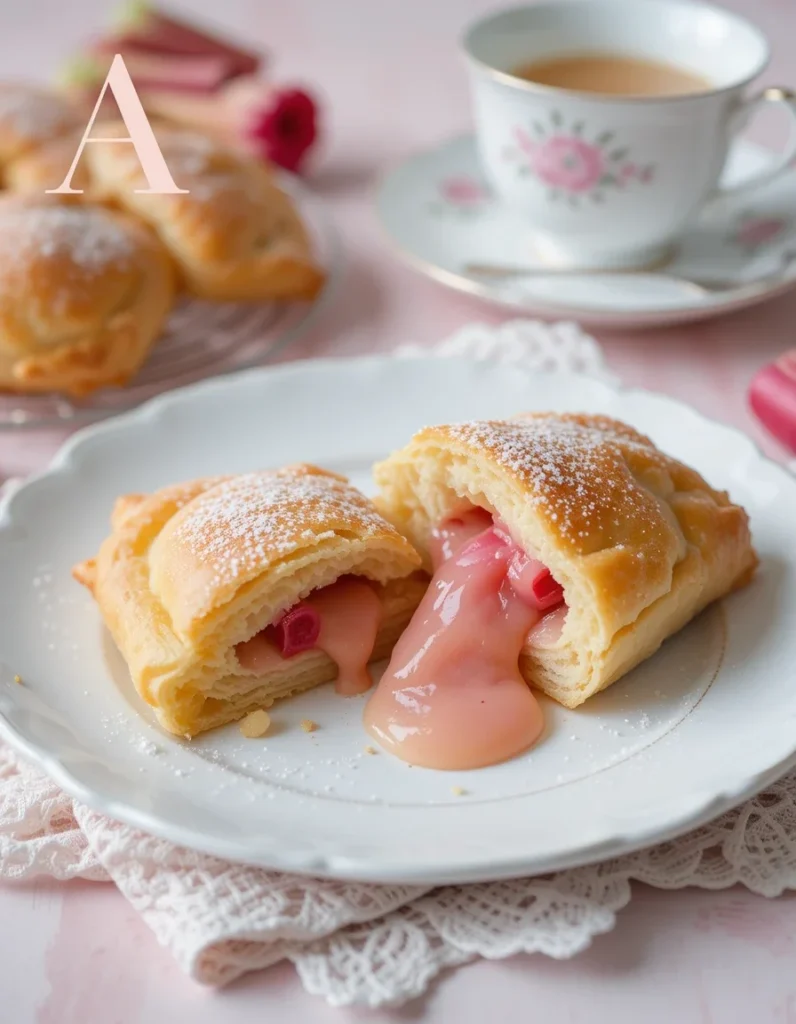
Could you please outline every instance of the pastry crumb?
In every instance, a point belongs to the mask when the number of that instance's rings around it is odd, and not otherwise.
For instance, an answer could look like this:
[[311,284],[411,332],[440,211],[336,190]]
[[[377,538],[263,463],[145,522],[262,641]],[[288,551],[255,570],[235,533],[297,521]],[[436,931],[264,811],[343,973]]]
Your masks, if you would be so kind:
[[368,745],[363,748],[364,753],[370,755],[376,755],[377,753],[376,749],[369,745]]
[[300,723],[301,728],[304,732],[311,733],[318,729],[318,725],[315,721],[308,719],[303,719]]
[[259,738],[265,735],[269,729],[271,724],[271,719],[266,711],[259,709],[248,714],[240,723],[240,731],[243,736],[247,738]]
[[15,674],[13,678],[14,683],[21,685],[23,684],[23,680],[19,674]]
[[462,796],[466,795],[467,791],[463,787],[459,786],[452,786],[451,789],[451,793],[455,796]]

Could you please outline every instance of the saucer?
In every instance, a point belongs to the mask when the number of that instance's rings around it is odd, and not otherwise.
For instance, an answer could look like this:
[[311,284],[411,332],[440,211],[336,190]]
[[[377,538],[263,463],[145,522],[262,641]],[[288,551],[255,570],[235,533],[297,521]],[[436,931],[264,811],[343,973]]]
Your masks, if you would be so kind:
[[[706,205],[682,240],[674,259],[658,272],[568,275],[487,280],[466,272],[468,263],[544,268],[545,264],[534,254],[526,223],[492,193],[481,171],[474,137],[468,134],[408,158],[383,178],[376,197],[377,214],[398,254],[412,266],[447,286],[478,296],[503,307],[549,317],[577,319],[581,322],[626,327],[655,326],[702,319],[761,302],[796,285],[796,260],[791,260],[780,276],[775,275],[787,250],[796,248],[796,168],[751,193],[724,197]],[[771,160],[770,151],[747,141],[736,142],[721,181],[727,185],[742,181]],[[737,279],[737,286],[716,293],[703,293],[683,282],[667,279],[666,273],[681,277]]]

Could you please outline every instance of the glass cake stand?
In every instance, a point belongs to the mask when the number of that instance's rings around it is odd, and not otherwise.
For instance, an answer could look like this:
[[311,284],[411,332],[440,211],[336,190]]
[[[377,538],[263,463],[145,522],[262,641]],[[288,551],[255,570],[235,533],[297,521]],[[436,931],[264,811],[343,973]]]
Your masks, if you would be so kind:
[[130,409],[163,392],[207,378],[227,374],[263,363],[271,359],[308,329],[334,289],[339,275],[341,258],[339,238],[320,201],[292,175],[280,175],[280,185],[291,194],[311,237],[316,258],[326,271],[327,279],[322,291],[312,302],[284,303],[214,303],[188,298],[178,301],[160,338],[136,377],[126,386],[99,390],[81,400],[58,394],[22,394],[0,393],[0,431],[86,424]]

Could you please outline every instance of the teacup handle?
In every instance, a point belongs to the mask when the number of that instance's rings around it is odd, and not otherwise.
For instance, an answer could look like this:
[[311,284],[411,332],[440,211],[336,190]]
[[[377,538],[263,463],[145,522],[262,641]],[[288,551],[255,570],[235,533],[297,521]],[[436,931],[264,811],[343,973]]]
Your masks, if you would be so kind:
[[735,195],[755,188],[774,179],[784,172],[796,155],[796,92],[783,87],[769,87],[744,100],[735,114],[735,120],[745,124],[750,114],[768,104],[783,105],[790,115],[791,123],[790,135],[784,152],[757,173],[734,185],[717,187],[716,196]]

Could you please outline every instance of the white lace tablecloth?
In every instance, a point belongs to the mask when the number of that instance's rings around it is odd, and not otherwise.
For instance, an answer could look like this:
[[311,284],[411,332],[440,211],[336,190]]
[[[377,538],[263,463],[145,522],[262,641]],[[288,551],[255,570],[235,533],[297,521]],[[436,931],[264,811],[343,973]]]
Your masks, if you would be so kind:
[[[538,878],[431,889],[308,879],[233,864],[177,847],[113,821],[72,800],[40,772],[0,745],[0,880],[22,880],[44,875],[64,880],[77,877],[116,885],[186,972],[205,984],[222,985],[248,971],[263,968],[285,957],[294,963],[305,988],[336,1005],[360,1004],[372,1007],[399,1003],[421,994],[439,971],[480,957],[503,958],[523,951],[559,958],[573,957],[614,925],[617,913],[632,898],[631,880],[666,889],[694,886],[717,890],[739,883],[762,896],[773,897],[796,887],[796,774],[786,777],[740,808],[679,839],[608,862]],[[575,369],[609,379],[598,345],[574,324],[545,325],[520,320],[497,328],[470,326],[431,350],[406,346],[397,355],[472,355],[549,369]]]

